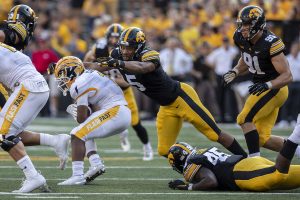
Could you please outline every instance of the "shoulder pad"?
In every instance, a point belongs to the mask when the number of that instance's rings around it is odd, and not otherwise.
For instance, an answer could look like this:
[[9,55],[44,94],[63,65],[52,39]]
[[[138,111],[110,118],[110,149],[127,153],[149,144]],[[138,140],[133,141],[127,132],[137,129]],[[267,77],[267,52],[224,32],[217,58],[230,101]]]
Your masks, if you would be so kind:
[[148,50],[143,53],[142,51],[141,60],[143,62],[152,60],[156,60],[158,59],[159,61],[159,53],[157,51],[153,50]]
[[265,37],[265,41],[266,41],[270,43],[271,43],[270,50],[270,56],[273,56],[277,55],[282,52],[285,48],[285,46],[281,39],[275,35],[271,34],[270,34]]
[[83,74],[78,77],[72,85],[70,89],[70,94],[72,98],[76,100],[76,99],[88,90],[90,86],[90,81],[91,81],[93,77],[93,73],[88,73],[84,72]]

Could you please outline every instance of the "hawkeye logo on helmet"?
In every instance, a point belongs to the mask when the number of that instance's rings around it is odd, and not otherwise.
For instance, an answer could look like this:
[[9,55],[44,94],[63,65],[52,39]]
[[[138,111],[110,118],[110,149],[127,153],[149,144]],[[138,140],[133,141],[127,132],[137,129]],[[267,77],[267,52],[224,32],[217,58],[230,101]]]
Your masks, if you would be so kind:
[[137,32],[136,37],[136,41],[139,42],[144,42],[145,40],[145,35],[142,31],[138,31],[140,32]]
[[250,18],[255,17],[255,18],[261,16],[262,15],[262,11],[258,8],[254,8],[250,10],[249,15]]

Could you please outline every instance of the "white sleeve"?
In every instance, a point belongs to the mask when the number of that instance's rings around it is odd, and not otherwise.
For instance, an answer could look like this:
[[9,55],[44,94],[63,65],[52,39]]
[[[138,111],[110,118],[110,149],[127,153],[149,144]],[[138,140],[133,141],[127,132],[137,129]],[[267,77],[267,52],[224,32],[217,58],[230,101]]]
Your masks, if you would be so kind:
[[77,104],[77,106],[82,105],[88,106],[89,105],[88,98],[94,96],[96,94],[96,90],[93,89],[91,90],[88,89],[88,90],[84,92],[80,95],[78,96],[76,100]]
[[206,59],[206,61],[207,61],[209,65],[213,65],[214,67],[215,63],[215,61],[217,54],[215,49],[214,51],[209,54]]

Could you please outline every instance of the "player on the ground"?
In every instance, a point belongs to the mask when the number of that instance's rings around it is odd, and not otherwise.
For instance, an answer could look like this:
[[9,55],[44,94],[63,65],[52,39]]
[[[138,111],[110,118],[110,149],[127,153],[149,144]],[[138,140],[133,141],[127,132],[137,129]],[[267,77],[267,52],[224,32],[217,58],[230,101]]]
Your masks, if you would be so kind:
[[[49,88],[43,76],[37,72],[29,57],[17,50],[22,50],[27,46],[28,42],[32,36],[36,22],[36,17],[34,12],[29,6],[23,5],[17,5],[10,10],[8,20],[0,26],[0,60],[1,58],[0,68],[2,72],[0,75],[0,81],[4,86],[13,92],[4,104],[0,113],[0,143],[2,148],[9,153],[11,157],[15,160],[24,173],[26,178],[19,190],[13,192],[29,192],[46,184],[45,178],[39,173],[38,173],[26,152],[23,144],[28,145],[35,145],[39,144],[53,146],[61,159],[61,163],[60,167],[64,169],[67,158],[67,149],[70,136],[66,135],[53,136],[46,134],[36,134],[24,130],[35,118],[46,103],[49,95]],[[1,90],[1,94],[5,95],[6,91]],[[3,103],[4,99],[0,101]]]
[[235,43],[241,52],[241,57],[235,67],[224,75],[224,80],[227,85],[233,81],[236,77],[249,71],[253,76],[253,84],[249,88],[250,95],[247,100],[241,112],[237,118],[237,122],[241,127],[244,133],[249,152],[249,156],[256,156],[260,155],[260,146],[276,151],[280,151],[284,143],[284,139],[277,136],[271,136],[271,132],[277,118],[279,109],[284,103],[288,96],[288,83],[292,81],[292,75],[290,71],[288,62],[284,54],[285,46],[281,39],[265,28],[266,24],[264,12],[259,6],[245,6],[239,13],[237,21],[238,27],[233,37]]
[[160,104],[159,110],[156,123],[157,127],[158,143],[158,151],[159,155],[167,157],[169,148],[174,144],[179,133],[184,120],[190,122],[198,131],[202,133],[208,138],[213,141],[217,141],[234,154],[248,156],[236,140],[230,135],[222,131],[216,124],[212,115],[202,104],[194,89],[190,86],[184,83],[178,82],[170,78],[163,70],[159,58],[159,53],[146,45],[146,37],[144,33],[140,28],[134,27],[130,27],[122,32],[118,47],[113,50],[107,60],[89,66],[100,71],[108,70],[116,67],[120,72],[125,80],[131,85],[135,87],[146,95]]
[[[91,181],[104,172],[105,168],[101,159],[97,152],[97,147],[94,141],[95,138],[102,138],[111,136],[122,132],[130,126],[131,116],[130,110],[128,107],[122,91],[116,83],[101,73],[94,70],[85,70],[82,62],[79,58],[72,56],[67,56],[59,60],[55,66],[54,70],[50,70],[54,75],[58,83],[58,87],[63,91],[64,95],[69,91],[72,98],[76,101],[75,105],[71,105],[72,109],[68,109],[79,124],[71,132],[72,160],[72,167],[73,173],[70,178],[58,184],[59,185],[81,185]],[[84,174],[84,158],[86,154],[88,157],[91,165],[90,169]]]
[[[277,159],[276,163],[260,156],[244,158],[238,155],[230,155],[223,152],[214,147],[206,149],[200,149],[194,148],[188,144],[183,142],[180,142],[173,145],[169,150],[168,159],[172,168],[184,176],[185,181],[179,179],[169,182],[169,187],[173,189],[186,190],[214,190],[218,189],[223,190],[230,190],[234,191],[238,190],[259,191],[264,191],[278,189],[278,190],[287,189],[292,189],[300,187],[300,181],[299,177],[300,173],[300,165],[290,165],[290,162],[286,165]],[[280,152],[280,156],[284,157]],[[290,167],[289,172],[287,169]]]
[[[109,77],[115,81],[122,89],[129,108],[131,112],[132,119],[131,124],[132,127],[135,131],[140,140],[144,144],[143,148],[144,152],[143,160],[147,161],[153,159],[153,153],[151,145],[149,139],[147,131],[141,123],[139,116],[138,109],[133,91],[129,84],[122,78],[122,76],[117,69],[112,69],[107,73]],[[109,56],[109,52],[117,46],[118,40],[121,34],[124,29],[120,24],[112,24],[107,28],[105,38],[101,38],[92,48],[86,55],[84,59],[85,62],[93,62],[97,61],[99,62]],[[130,151],[130,144],[128,140],[128,131],[127,129],[120,134],[121,140],[121,145],[124,151]]]

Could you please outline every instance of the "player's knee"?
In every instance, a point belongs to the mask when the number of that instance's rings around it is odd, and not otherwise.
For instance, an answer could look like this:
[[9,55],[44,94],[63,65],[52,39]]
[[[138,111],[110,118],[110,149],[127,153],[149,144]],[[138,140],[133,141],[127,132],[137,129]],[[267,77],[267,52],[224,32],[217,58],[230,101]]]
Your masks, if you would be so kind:
[[158,154],[161,156],[167,157],[169,150],[169,148],[165,146],[158,146]]
[[260,147],[264,146],[266,143],[270,138],[270,136],[267,136],[263,134],[259,134],[259,143]]
[[2,140],[1,144],[1,148],[5,151],[9,152],[11,149],[21,141],[21,138],[19,137],[14,136],[10,136]]
[[245,118],[246,116],[242,113],[240,113],[237,118],[237,124],[241,125],[240,126],[245,123]]

